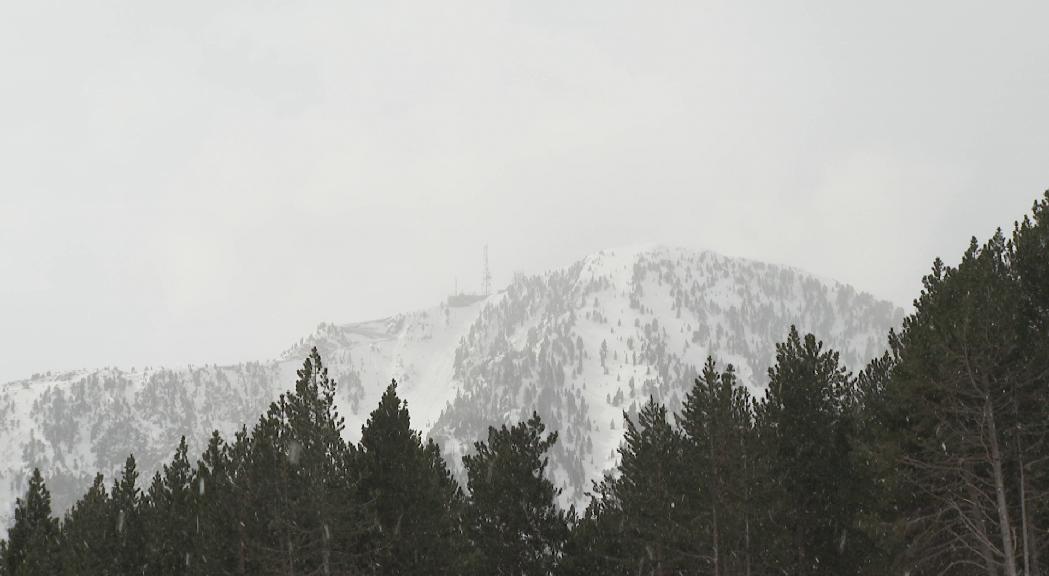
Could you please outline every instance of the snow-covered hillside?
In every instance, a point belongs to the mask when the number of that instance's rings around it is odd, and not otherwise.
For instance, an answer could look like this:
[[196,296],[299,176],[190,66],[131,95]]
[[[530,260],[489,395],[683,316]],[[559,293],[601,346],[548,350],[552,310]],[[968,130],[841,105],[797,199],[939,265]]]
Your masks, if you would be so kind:
[[565,502],[580,502],[591,481],[613,465],[623,426],[623,415],[652,395],[676,409],[707,354],[736,367],[742,382],[760,394],[777,343],[792,323],[821,337],[855,371],[884,349],[887,332],[901,321],[903,310],[843,285],[788,268],[683,249],[650,248],[599,252],[561,270],[515,279],[505,290],[481,300],[446,303],[430,309],[370,322],[340,325],[323,324],[275,360],[232,366],[207,366],[176,369],[108,369],[42,375],[0,386],[0,522],[6,523],[29,468],[42,468],[60,510],[76,499],[98,470],[111,478],[129,453],[135,454],[145,480],[173,451],[183,433],[198,454],[212,429],[229,436],[243,425],[251,426],[275,396],[290,386],[309,348],[316,344],[338,385],[337,399],[349,439],[358,439],[361,426],[391,377],[398,380],[400,394],[407,399],[414,425],[440,442],[453,466],[489,426],[519,420],[536,410],[560,437],[550,461]]

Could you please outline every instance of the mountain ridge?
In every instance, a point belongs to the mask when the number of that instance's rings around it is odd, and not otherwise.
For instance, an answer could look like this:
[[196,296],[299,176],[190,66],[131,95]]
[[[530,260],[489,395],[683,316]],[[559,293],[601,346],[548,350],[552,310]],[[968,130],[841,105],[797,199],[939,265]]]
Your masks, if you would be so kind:
[[77,498],[98,470],[110,478],[129,452],[134,452],[145,479],[167,459],[183,433],[197,454],[213,428],[228,437],[242,425],[250,427],[278,394],[291,386],[296,370],[310,348],[316,345],[338,386],[336,403],[347,421],[346,437],[357,441],[363,423],[387,383],[395,377],[411,411],[412,425],[440,443],[453,468],[488,427],[524,418],[535,409],[561,438],[551,454],[551,469],[563,492],[563,503],[580,503],[593,480],[613,465],[622,429],[622,415],[651,395],[675,408],[685,395],[697,368],[708,355],[736,367],[741,383],[760,395],[775,346],[791,323],[822,338],[855,372],[884,349],[888,331],[902,320],[902,309],[836,281],[817,277],[798,269],[682,248],[652,245],[595,252],[569,265],[536,275],[518,276],[503,290],[460,306],[450,303],[374,320],[341,324],[323,323],[272,360],[227,366],[191,366],[175,369],[122,370],[113,368],[64,372],[0,385],[0,496],[0,521],[6,521],[27,469],[39,465],[49,479],[59,510]]

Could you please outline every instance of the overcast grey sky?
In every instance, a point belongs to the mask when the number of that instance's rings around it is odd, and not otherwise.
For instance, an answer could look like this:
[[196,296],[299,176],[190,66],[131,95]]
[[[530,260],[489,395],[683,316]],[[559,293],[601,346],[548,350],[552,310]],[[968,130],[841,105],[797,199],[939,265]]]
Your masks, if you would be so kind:
[[489,243],[496,285],[505,284],[514,271],[539,272],[604,248],[656,241],[799,266],[904,304],[911,302],[933,257],[955,261],[972,234],[983,237],[1021,217],[1049,182],[1049,2],[711,2],[530,1],[350,2],[133,2],[1,2],[0,20],[0,382],[51,369],[238,361],[271,357],[322,321],[362,320],[437,304],[458,281],[469,288],[478,285],[480,247]]

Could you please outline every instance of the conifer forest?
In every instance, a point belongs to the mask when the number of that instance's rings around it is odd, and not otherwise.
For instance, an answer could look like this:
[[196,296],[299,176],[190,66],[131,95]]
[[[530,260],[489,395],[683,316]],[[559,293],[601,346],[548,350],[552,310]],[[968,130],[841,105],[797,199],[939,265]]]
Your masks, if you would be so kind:
[[889,350],[865,366],[848,366],[815,335],[791,329],[776,346],[765,394],[759,397],[738,384],[734,366],[708,359],[675,412],[653,398],[627,417],[617,467],[591,486],[586,506],[561,508],[548,469],[548,454],[560,438],[536,413],[510,426],[491,427],[462,459],[461,475],[448,465],[436,443],[415,431],[395,381],[389,384],[354,443],[343,439],[344,422],[333,403],[337,387],[316,347],[303,361],[294,388],[274,399],[265,412],[230,438],[214,433],[202,454],[190,453],[184,439],[154,477],[141,477],[132,453],[116,478],[98,477],[69,511],[55,510],[42,472],[33,470],[0,550],[2,576],[85,575],[712,575],[716,576],[946,574],[1009,576],[1047,574],[1049,563],[1049,191],[1010,231],[970,242],[956,267],[936,259],[902,327],[888,334]]

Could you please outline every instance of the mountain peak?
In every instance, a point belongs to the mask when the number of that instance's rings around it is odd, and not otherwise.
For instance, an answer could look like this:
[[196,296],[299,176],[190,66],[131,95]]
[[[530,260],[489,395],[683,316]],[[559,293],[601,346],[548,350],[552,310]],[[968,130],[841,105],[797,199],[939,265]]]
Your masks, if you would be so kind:
[[536,410],[561,438],[551,454],[551,468],[567,502],[580,502],[591,483],[614,464],[625,415],[652,396],[676,410],[707,356],[735,366],[741,384],[761,395],[776,346],[792,324],[821,338],[855,371],[884,350],[887,333],[902,320],[902,310],[841,283],[824,280],[796,269],[719,255],[715,252],[654,244],[599,250],[563,268],[536,275],[519,275],[504,289],[486,297],[450,299],[430,308],[370,321],[341,324],[324,323],[273,360],[230,366],[141,371],[109,369],[53,375],[0,387],[0,520],[9,512],[27,471],[36,465],[45,472],[59,508],[76,500],[98,470],[112,477],[129,453],[134,453],[145,478],[167,460],[184,433],[192,451],[200,451],[213,429],[228,437],[243,425],[251,425],[279,393],[293,386],[296,370],[314,345],[338,385],[336,401],[350,439],[358,439],[361,426],[391,378],[399,381],[399,394],[408,401],[413,425],[439,442],[453,468],[489,426],[509,423]]

